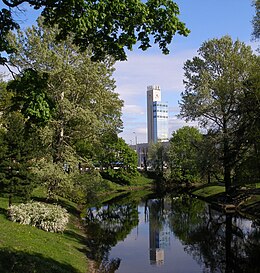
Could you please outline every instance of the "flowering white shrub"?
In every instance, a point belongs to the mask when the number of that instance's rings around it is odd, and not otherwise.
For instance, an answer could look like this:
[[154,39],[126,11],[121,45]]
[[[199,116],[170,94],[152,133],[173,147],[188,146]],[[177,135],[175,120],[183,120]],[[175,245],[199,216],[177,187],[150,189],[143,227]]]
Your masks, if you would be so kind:
[[67,224],[69,219],[69,215],[66,210],[58,205],[54,205],[37,202],[31,202],[26,204],[12,205],[8,210],[8,214],[11,221],[29,225],[35,226],[46,231],[55,232],[61,232],[65,230]]

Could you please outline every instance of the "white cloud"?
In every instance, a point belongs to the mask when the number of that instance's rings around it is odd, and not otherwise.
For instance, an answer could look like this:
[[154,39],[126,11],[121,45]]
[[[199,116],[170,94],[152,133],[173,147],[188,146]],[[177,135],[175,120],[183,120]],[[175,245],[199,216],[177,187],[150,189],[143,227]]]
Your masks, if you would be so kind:
[[116,90],[126,102],[136,99],[136,96],[145,96],[147,86],[156,84],[161,86],[162,91],[180,92],[183,88],[183,67],[184,63],[187,59],[191,58],[196,54],[196,50],[190,50],[174,55],[151,55],[143,53],[142,55],[137,53],[129,53],[128,60],[129,61],[121,62],[116,63],[116,70],[114,75],[116,80],[117,86]]
[[125,114],[136,115],[140,116],[141,115],[145,115],[146,111],[145,113],[146,110],[145,107],[143,107],[136,105],[124,105],[123,109],[123,113]]
[[[115,76],[117,86],[116,90],[125,103],[123,110],[124,131],[120,136],[124,138],[129,143],[134,141],[135,135],[132,133],[135,132],[139,143],[143,142],[147,142],[146,106],[146,90],[148,85],[159,85],[161,88],[163,101],[168,101],[170,116],[179,113],[178,101],[180,97],[180,93],[184,90],[183,83],[183,66],[185,61],[192,58],[196,54],[196,50],[190,50],[174,54],[165,56],[161,54],[159,55],[150,55],[146,53],[129,53],[127,62],[117,62]],[[185,125],[184,121],[180,122],[176,121],[170,129],[171,132]]]
[[3,78],[5,80],[9,80],[11,77],[9,70],[7,69],[8,68],[2,65],[0,65],[0,74]]
[[199,128],[198,124],[199,123],[195,121],[189,122],[187,122],[183,119],[179,119],[175,117],[174,118],[170,118],[169,121],[169,137],[171,137],[172,133],[173,132],[183,127],[184,126],[190,126],[194,127]]
[[125,119],[129,122],[128,125],[120,135],[120,137],[124,138],[125,140],[128,144],[135,143],[135,138],[137,138],[137,142],[139,143],[143,143],[147,142],[147,131],[146,122],[142,121],[139,121],[139,122],[135,120],[136,121],[131,122],[131,120]]

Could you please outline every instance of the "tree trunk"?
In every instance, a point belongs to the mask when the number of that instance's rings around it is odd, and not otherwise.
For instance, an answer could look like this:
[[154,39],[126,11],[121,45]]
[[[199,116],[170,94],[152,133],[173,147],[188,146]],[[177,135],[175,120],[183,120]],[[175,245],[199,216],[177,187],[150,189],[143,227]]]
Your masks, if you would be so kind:
[[223,124],[223,159],[224,177],[225,189],[226,193],[229,193],[231,188],[231,173],[230,158],[229,139],[229,137],[227,131],[227,127],[225,118],[224,117]]
[[53,148],[53,162],[56,163],[61,162],[62,160],[63,143],[63,126],[61,128],[57,129],[55,138]]
[[54,148],[53,155],[53,161],[54,163],[58,163],[62,161],[62,157],[64,141],[64,114],[63,107],[62,103],[64,99],[64,92],[61,92],[60,97],[60,101],[59,118],[60,119],[55,134],[56,134],[55,137],[53,148]]
[[211,178],[210,171],[208,171],[207,174],[207,181],[209,185],[211,182]]
[[9,194],[9,208],[12,204],[12,194]]
[[225,189],[226,193],[230,193],[231,187],[231,169],[229,165],[228,166],[228,162],[225,166],[224,164],[224,175]]

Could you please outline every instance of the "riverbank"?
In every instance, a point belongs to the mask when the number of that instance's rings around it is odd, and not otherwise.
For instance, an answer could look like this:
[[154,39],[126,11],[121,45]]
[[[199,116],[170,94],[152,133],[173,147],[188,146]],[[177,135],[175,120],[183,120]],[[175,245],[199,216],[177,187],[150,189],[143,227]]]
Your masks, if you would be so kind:
[[[64,198],[58,198],[57,203],[67,210],[70,215],[70,220],[67,228],[64,233],[50,233],[28,225],[22,225],[9,221],[7,215],[8,199],[0,196],[0,228],[1,232],[0,245],[0,273],[7,273],[13,272],[20,273],[30,273],[34,272],[41,273],[79,273],[94,272],[94,263],[87,257],[88,250],[86,246],[86,234],[81,222],[82,211],[79,210],[77,204],[70,201]],[[152,186],[152,180],[145,177],[140,176],[128,186],[121,186],[106,180],[109,185],[109,192],[101,192],[99,197],[101,202],[112,199],[129,191],[141,196],[143,195],[143,190],[149,190]],[[36,201],[46,202],[46,196],[42,188],[37,188],[34,193],[32,199]]]
[[[85,231],[81,221],[82,213],[78,208],[77,204],[63,198],[59,198],[57,203],[66,209],[70,214],[70,221],[67,230],[63,233],[49,233],[38,229],[34,227],[22,225],[9,221],[7,217],[7,210],[8,202],[7,198],[0,198],[0,227],[2,235],[0,239],[0,272],[7,273],[13,272],[20,273],[42,272],[45,273],[79,273],[94,272],[94,263],[89,256],[91,249],[87,249],[87,240]],[[153,184],[151,179],[139,178],[139,180],[135,181],[129,186],[122,186],[106,181],[110,186],[109,192],[101,192],[99,196],[99,205],[103,202],[112,202],[123,197],[130,203],[134,200],[138,203],[147,193],[152,192]],[[246,187],[234,192],[233,199],[238,201],[243,193],[245,198],[236,206],[236,211],[248,218],[260,219],[260,188],[250,189]],[[205,185],[190,191],[192,195],[216,206],[221,210],[225,199],[224,186],[216,185]],[[33,200],[45,202],[45,198],[41,191],[35,192]]]
[[78,224],[78,212],[75,204],[63,199],[59,201],[70,212],[70,221],[67,230],[63,233],[50,233],[28,225],[23,225],[11,222],[7,217],[7,213],[8,199],[0,197],[0,228],[1,232],[0,245],[0,273],[11,273],[9,272],[23,273],[41,272],[48,273],[83,273],[87,272],[88,264],[85,253],[85,236]]
[[191,194],[196,197],[202,199],[211,204],[217,208],[222,210],[226,212],[236,212],[248,218],[260,219],[260,188],[258,183],[254,188],[246,187],[242,187],[235,190],[228,196],[225,193],[225,187],[218,185],[205,185],[199,188],[190,191]]

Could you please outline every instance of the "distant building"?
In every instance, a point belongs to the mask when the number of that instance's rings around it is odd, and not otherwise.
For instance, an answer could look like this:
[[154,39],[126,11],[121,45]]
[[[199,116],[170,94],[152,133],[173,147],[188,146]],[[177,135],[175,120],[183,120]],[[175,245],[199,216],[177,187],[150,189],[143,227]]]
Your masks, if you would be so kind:
[[148,143],[157,143],[158,141],[163,142],[169,141],[168,140],[168,103],[164,102],[161,101],[161,91],[159,86],[154,85],[152,86],[148,86],[147,89],[147,123],[148,139]]

